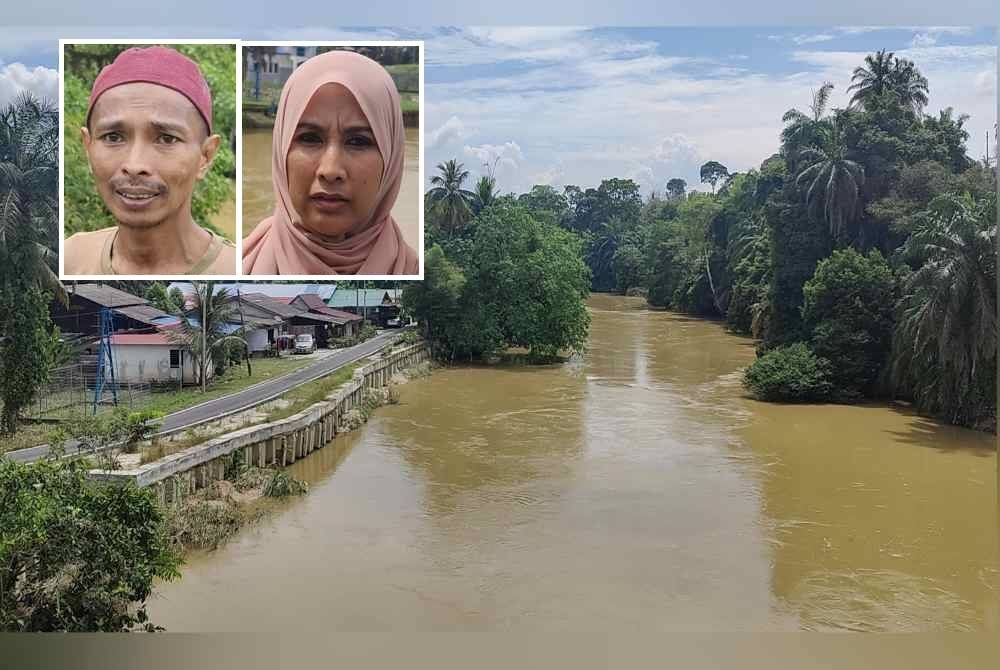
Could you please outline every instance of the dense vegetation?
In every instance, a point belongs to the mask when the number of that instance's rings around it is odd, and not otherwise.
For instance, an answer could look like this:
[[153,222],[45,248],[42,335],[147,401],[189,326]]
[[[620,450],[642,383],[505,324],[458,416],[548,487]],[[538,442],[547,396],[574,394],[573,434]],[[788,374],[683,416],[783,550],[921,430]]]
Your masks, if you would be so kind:
[[[526,216],[543,230],[570,230],[591,273],[591,290],[642,293],[652,305],[724,320],[732,331],[759,337],[761,356],[744,378],[751,391],[764,399],[853,401],[894,397],[914,401],[918,409],[961,425],[996,429],[996,168],[968,157],[966,118],[950,109],[924,114],[929,84],[912,62],[883,51],[868,56],[854,72],[847,109],[828,109],[833,86],[825,82],[815,93],[808,112],[792,109],[784,115],[779,151],[744,173],[732,173],[719,161],[706,161],[699,174],[712,192],[689,192],[683,178],[669,179],[663,191],[643,200],[636,182],[608,178],[595,188],[535,186],[526,194],[499,196],[491,175],[467,189],[468,170],[454,160],[440,165],[426,198],[428,228],[427,289],[414,290],[430,303],[422,311],[438,318],[426,324],[432,337],[447,350],[469,356],[514,341],[493,329],[496,309],[513,305],[517,295],[479,284],[469,289],[480,227],[495,225],[498,210],[507,222]],[[465,318],[484,326],[463,334],[457,324]],[[500,303],[484,303],[470,296],[499,296]]]
[[132,487],[98,486],[87,483],[82,462],[39,462],[25,466],[0,458],[0,528],[4,529],[0,543],[0,631],[120,631],[152,628],[145,611],[145,601],[151,594],[154,580],[176,578],[180,559],[168,543],[163,512],[150,490]]
[[[116,225],[94,186],[80,134],[80,128],[84,126],[89,95],[93,81],[102,68],[114,61],[117,55],[132,45],[66,45],[64,85],[65,111],[63,120],[65,143],[65,215],[66,235]],[[231,45],[189,45],[171,45],[198,64],[211,89],[214,132],[222,137],[222,141],[211,171],[196,185],[191,211],[197,223],[220,234],[209,222],[210,217],[234,196],[235,156],[232,143],[235,136],[235,74],[235,47]]]

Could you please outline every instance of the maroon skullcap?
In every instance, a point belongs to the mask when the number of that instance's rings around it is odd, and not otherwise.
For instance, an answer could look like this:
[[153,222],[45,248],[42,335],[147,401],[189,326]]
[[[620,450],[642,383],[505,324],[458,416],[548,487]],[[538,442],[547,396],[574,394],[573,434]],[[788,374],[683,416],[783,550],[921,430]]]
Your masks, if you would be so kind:
[[212,130],[212,102],[210,90],[196,63],[173,49],[159,46],[144,48],[133,47],[119,54],[113,63],[103,68],[94,83],[88,104],[87,119],[88,124],[93,107],[100,95],[112,87],[130,83],[150,83],[160,85],[179,92],[190,100],[207,124],[210,134]]

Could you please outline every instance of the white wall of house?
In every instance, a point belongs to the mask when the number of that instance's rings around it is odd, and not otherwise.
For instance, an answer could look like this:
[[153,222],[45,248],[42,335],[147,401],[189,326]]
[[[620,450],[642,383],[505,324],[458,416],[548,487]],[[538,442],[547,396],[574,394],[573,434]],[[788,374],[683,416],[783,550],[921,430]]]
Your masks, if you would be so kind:
[[249,332],[247,338],[248,345],[251,352],[264,352],[268,351],[269,347],[268,332],[266,328]]
[[[171,368],[171,349],[178,349],[177,345],[155,345],[120,344],[112,346],[112,354],[114,358],[116,377],[119,382],[158,382],[179,381],[180,368]],[[184,368],[183,375],[185,383],[193,383],[196,378],[195,366],[189,352],[184,352],[182,357]],[[209,376],[214,372],[210,368]]]

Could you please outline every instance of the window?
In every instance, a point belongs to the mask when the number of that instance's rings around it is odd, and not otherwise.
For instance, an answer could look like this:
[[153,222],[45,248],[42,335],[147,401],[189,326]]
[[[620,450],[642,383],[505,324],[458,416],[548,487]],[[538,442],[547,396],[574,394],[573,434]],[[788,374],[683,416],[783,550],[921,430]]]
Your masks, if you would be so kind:
[[181,350],[177,349],[170,349],[170,368],[177,368],[181,367]]
[[296,55],[299,57],[304,57],[305,55],[305,47],[296,47]]

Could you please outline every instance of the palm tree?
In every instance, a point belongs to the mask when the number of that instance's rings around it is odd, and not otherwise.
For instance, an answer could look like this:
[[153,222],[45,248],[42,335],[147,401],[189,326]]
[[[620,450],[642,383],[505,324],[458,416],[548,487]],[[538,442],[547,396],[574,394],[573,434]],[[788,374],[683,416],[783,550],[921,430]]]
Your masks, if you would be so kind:
[[829,82],[824,82],[820,88],[813,92],[809,115],[795,108],[790,109],[783,115],[782,120],[786,125],[781,134],[782,142],[786,155],[793,156],[803,147],[817,144],[820,139],[820,129],[827,110],[828,101],[835,86]]
[[26,252],[18,256],[23,259],[17,269],[19,274],[41,288],[49,290],[62,301],[66,302],[66,292],[57,275],[58,223],[58,111],[51,102],[23,93],[0,110],[0,254],[7,256],[15,247]]
[[176,342],[186,347],[191,353],[198,372],[198,379],[203,391],[206,389],[208,365],[214,360],[221,357],[223,345],[232,342],[238,342],[247,347],[246,339],[232,334],[227,325],[235,321],[237,305],[224,287],[215,292],[215,281],[193,283],[194,292],[193,301],[189,310],[180,314],[180,326],[169,336]]
[[427,197],[432,206],[439,210],[445,222],[449,234],[456,234],[472,215],[471,206],[475,198],[475,194],[461,187],[469,175],[463,164],[452,159],[444,163],[438,164],[437,168],[441,174],[435,176],[430,180],[434,187],[428,191]]
[[822,145],[818,148],[813,147],[800,150],[799,157],[805,167],[796,177],[796,186],[807,187],[805,199],[814,215],[820,216],[828,222],[831,234],[835,239],[839,236],[848,222],[852,220],[859,204],[861,188],[865,180],[864,168],[858,163],[847,158],[848,150],[835,116],[821,127]]
[[857,66],[852,76],[852,83],[847,90],[854,91],[850,103],[851,107],[868,107],[873,100],[890,95],[895,96],[899,103],[910,108],[917,114],[928,103],[928,80],[919,73],[912,61],[896,58],[892,52],[887,52],[883,49],[873,55],[869,54],[865,59],[866,67]]
[[474,191],[474,199],[472,205],[473,213],[477,215],[495,201],[497,197],[496,180],[491,176],[484,175],[477,181]]
[[996,195],[976,204],[969,196],[946,195],[933,199],[927,211],[918,216],[915,230],[903,250],[923,263],[904,283],[904,297],[899,304],[899,319],[895,334],[892,374],[895,385],[910,385],[920,407],[932,411],[946,410],[953,423],[968,423],[995,406],[994,378],[997,352]]

